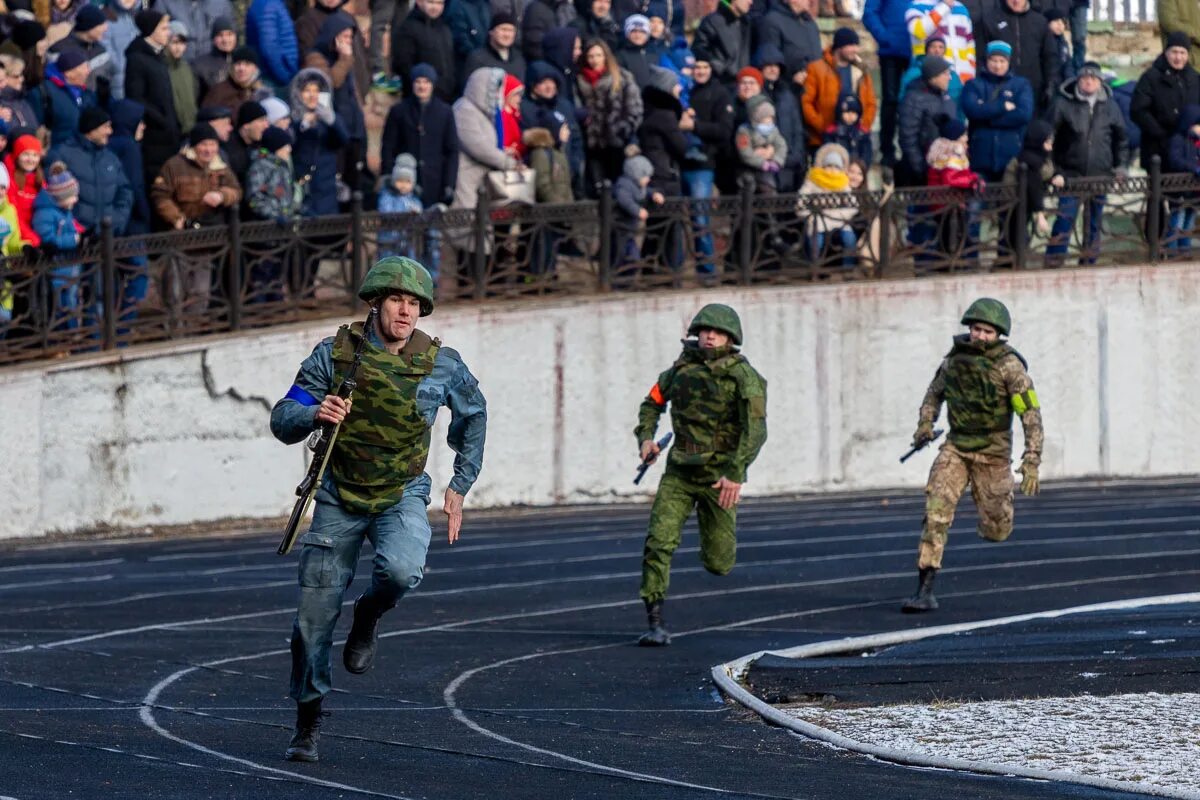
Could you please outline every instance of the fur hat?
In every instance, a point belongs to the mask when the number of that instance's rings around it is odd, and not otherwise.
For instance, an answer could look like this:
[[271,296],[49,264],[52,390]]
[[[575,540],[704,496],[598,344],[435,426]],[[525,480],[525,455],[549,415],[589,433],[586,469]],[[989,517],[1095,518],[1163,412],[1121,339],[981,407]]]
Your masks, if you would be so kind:
[[522,136],[522,140],[527,148],[555,148],[557,144],[557,137],[548,128],[542,127],[533,127],[525,130]]

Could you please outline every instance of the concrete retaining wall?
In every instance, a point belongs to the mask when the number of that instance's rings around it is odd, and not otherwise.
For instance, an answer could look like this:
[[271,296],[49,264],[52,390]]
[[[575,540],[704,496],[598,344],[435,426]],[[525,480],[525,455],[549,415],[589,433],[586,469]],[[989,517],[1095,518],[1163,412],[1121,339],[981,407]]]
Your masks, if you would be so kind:
[[[600,299],[444,309],[427,321],[426,329],[460,351],[478,376],[491,408],[484,474],[467,501],[472,507],[604,501],[633,497],[635,409],[657,376],[676,357],[686,324],[699,305],[720,298],[740,310],[746,331],[746,355],[769,380],[769,442],[751,472],[747,491],[755,494],[919,486],[933,452],[898,465],[915,424],[917,406],[965,306],[977,295],[997,296],[1009,304],[1016,321],[1012,341],[1028,359],[1046,411],[1045,478],[1168,475],[1200,472],[1194,444],[1200,436],[1200,359],[1195,333],[1200,266],[1027,273],[896,282],[615,296]],[[0,467],[0,537],[287,515],[304,463],[302,448],[279,445],[268,431],[268,408],[290,386],[297,364],[336,323],[329,322],[0,371],[0,397],[10,448]],[[452,454],[445,448],[442,418],[429,468],[439,493],[450,476]]]

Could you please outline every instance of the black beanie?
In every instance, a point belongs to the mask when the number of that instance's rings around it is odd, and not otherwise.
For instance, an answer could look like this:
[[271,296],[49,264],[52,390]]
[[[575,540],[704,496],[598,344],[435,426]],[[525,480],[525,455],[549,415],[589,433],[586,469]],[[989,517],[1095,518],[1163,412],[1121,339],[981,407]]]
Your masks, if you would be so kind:
[[236,115],[236,124],[239,128],[249,123],[268,116],[265,110],[259,102],[251,100],[243,103],[238,107]]
[[46,37],[46,30],[39,22],[31,20],[24,20],[17,23],[13,30],[11,37],[13,42],[23,51],[32,50],[42,40]]
[[160,12],[148,9],[146,9],[137,13],[135,17],[135,24],[141,36],[145,38],[150,36],[158,26],[166,15]]
[[78,125],[78,129],[81,134],[85,135],[111,121],[111,117],[102,109],[93,106],[83,109],[80,113]]
[[193,147],[206,140],[220,141],[218,134],[209,123],[199,122],[191,130],[189,136],[189,145]]
[[289,131],[275,126],[270,126],[263,134],[259,143],[261,147],[272,153],[276,152],[283,147],[289,145],[293,144],[293,139]]

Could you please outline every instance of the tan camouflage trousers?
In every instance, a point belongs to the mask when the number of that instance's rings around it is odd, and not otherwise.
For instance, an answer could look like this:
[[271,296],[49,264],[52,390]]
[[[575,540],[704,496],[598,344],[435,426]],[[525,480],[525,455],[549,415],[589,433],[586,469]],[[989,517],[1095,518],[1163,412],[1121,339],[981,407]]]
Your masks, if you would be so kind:
[[990,541],[1001,542],[1010,536],[1013,526],[1013,499],[1014,479],[1010,471],[1010,460],[1002,457],[961,451],[948,442],[941,449],[932,466],[926,488],[926,506],[918,558],[918,567],[941,569],[945,546],[958,502],[969,483],[980,518],[977,530],[980,537]]

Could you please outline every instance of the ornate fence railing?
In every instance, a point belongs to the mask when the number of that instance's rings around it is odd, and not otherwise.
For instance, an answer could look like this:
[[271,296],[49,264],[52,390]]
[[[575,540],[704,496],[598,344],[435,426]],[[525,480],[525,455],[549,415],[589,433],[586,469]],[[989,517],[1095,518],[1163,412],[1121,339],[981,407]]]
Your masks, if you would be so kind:
[[1192,258],[1192,233],[1200,204],[1200,180],[1190,175],[1162,175],[1154,169],[1149,176],[1072,180],[1058,192],[1047,186],[1049,231],[1039,232],[1026,206],[1025,173],[1014,183],[988,185],[981,191],[937,187],[831,194],[757,195],[749,185],[738,194],[710,199],[670,198],[643,222],[627,217],[604,191],[600,200],[558,205],[494,205],[483,195],[478,208],[395,215],[362,212],[305,220],[293,225],[242,221],[234,214],[225,225],[116,239],[108,228],[73,254],[0,259],[0,364],[345,314],[359,305],[354,292],[370,263],[385,254],[411,254],[436,270],[441,303],[467,303],[486,299],[654,290],[664,288],[868,280],[972,272],[1174,261]]

